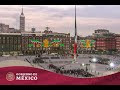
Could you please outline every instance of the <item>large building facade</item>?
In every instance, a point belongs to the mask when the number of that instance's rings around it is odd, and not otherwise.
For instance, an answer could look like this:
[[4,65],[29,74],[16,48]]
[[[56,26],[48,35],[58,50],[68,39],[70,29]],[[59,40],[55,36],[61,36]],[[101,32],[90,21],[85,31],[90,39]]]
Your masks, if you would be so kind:
[[0,55],[5,54],[9,54],[20,53],[21,48],[20,45],[21,41],[21,37],[20,33],[0,33]]
[[120,34],[115,34],[116,46],[117,51],[119,51],[120,53]]
[[111,51],[116,50],[116,43],[115,34],[114,33],[110,33],[109,30],[105,30],[101,29],[103,30],[95,30],[95,33],[93,34],[95,38],[96,42],[95,49],[98,51]]
[[114,37],[108,38],[104,38],[100,37],[102,38],[96,38],[96,50],[104,50],[102,51],[107,50],[105,51],[110,50],[115,50],[116,48],[116,39]]
[[96,41],[95,41],[94,37],[90,36],[92,37],[87,37],[81,38],[78,42],[79,47],[78,50],[79,48],[79,53],[86,54],[94,53],[95,51],[95,45]]
[[8,33],[9,31],[9,25],[8,25],[1,23],[0,24],[0,32],[3,33]]
[[8,54],[13,53],[18,53],[16,54],[23,53],[25,55],[35,55],[40,53],[42,53],[40,54],[45,53],[49,54],[54,53],[62,54],[69,53],[70,49],[70,33],[66,34],[67,33],[53,33],[55,32],[47,33],[43,32],[39,33],[40,32],[31,33],[23,32],[21,33],[1,33],[0,36],[0,53],[3,54],[10,53]]
[[0,23],[0,33],[14,33],[19,32],[20,34],[20,30],[14,28],[8,27],[10,26],[2,23]]
[[22,33],[22,50],[21,48],[22,53],[27,54],[32,54],[45,53],[49,54],[52,53],[56,53],[60,54],[69,53],[70,49],[70,33],[67,34],[63,33],[53,33],[51,30],[51,33],[46,33],[46,31],[42,33]]

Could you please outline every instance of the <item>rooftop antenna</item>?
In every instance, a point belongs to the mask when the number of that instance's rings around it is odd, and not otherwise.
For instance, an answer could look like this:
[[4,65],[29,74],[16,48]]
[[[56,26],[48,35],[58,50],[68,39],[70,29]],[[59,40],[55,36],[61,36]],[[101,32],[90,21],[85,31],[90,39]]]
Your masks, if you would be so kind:
[[23,4],[22,7],[22,13],[21,13],[23,16]]

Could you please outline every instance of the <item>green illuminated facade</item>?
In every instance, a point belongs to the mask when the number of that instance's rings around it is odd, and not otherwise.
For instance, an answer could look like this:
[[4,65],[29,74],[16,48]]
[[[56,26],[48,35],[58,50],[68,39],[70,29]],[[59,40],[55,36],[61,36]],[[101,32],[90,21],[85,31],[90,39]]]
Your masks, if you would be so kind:
[[[45,53],[49,53],[47,54],[54,53],[62,54],[66,53],[64,52],[69,53],[70,49],[70,34],[62,34],[59,33],[55,34],[44,34],[40,35],[32,34],[28,34],[22,35],[22,52],[25,54],[32,54]],[[46,44],[45,42],[46,39]]]
[[[23,53],[25,55],[34,55],[40,53],[49,53],[47,54],[53,53],[64,54],[66,52],[67,54],[70,50],[70,34],[58,33],[54,34],[36,33],[0,33],[0,55],[7,54],[16,54]],[[43,41],[46,40],[48,41],[48,45]]]

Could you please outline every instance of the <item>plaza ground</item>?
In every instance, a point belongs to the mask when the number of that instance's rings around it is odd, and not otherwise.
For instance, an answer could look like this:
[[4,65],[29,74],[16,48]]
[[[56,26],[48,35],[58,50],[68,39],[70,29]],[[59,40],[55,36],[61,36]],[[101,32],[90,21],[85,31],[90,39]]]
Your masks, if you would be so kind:
[[[84,69],[85,71],[86,67],[85,65],[87,64],[91,64],[86,68],[88,68],[88,72],[96,76],[96,77],[108,75],[114,73],[119,72],[120,66],[119,67],[120,63],[120,57],[118,56],[119,57],[108,55],[92,55],[84,54],[80,54],[77,58],[77,62],[79,63],[71,63],[73,60],[74,59],[70,57],[72,56],[65,57],[61,57],[61,59],[49,59],[43,60],[47,63],[42,63],[36,64],[32,63],[32,60],[37,56],[14,56],[4,57],[0,57],[0,63],[5,61],[9,61],[8,65],[7,63],[8,67],[10,64],[10,60],[12,63],[12,59],[13,60],[17,62],[17,61],[21,61],[28,62],[24,59],[27,59],[31,64],[28,66],[32,65],[34,67],[45,69],[53,72],[53,70],[50,70],[48,67],[48,66],[50,63],[54,64],[54,65],[59,67],[63,66],[65,70],[72,69],[70,70],[75,69]],[[96,56],[105,57],[103,58],[108,58],[112,61],[110,62],[114,62],[116,64],[115,69],[111,70],[107,70],[107,69],[109,66],[110,65],[98,64],[94,63],[90,63],[89,60],[92,59],[88,57],[90,56],[94,57]],[[80,65],[84,63],[84,66]],[[18,64],[14,63],[11,65],[15,64],[16,65]]]

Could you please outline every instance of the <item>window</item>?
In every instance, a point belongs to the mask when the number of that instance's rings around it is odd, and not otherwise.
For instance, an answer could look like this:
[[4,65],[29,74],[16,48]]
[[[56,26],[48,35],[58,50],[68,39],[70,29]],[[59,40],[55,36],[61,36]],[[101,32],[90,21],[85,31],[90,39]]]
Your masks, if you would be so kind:
[[7,44],[9,44],[9,39],[7,39]]
[[17,42],[16,38],[14,41],[15,45]]
[[19,39],[18,42],[19,43],[21,43]]
[[5,37],[2,38],[5,39]]
[[3,44],[5,44],[5,40],[3,40]]
[[13,40],[10,40],[10,43],[13,44]]
[[9,38],[10,37],[7,37],[7,41]]

